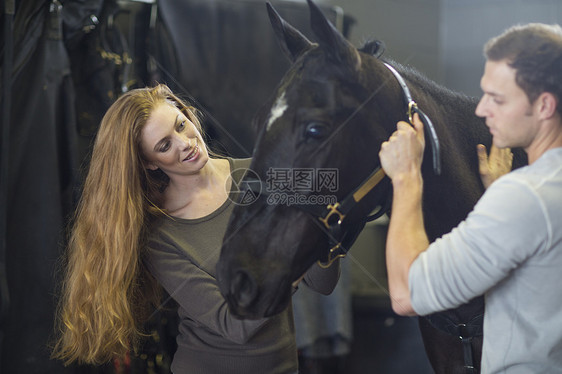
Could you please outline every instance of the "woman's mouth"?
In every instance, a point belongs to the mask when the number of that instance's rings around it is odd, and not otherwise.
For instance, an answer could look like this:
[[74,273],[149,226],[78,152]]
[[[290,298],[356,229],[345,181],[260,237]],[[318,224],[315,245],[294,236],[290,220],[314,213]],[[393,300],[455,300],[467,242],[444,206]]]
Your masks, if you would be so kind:
[[199,153],[199,145],[197,141],[196,140],[196,145],[193,147],[191,151],[184,160],[185,161],[192,161],[196,159],[198,157]]

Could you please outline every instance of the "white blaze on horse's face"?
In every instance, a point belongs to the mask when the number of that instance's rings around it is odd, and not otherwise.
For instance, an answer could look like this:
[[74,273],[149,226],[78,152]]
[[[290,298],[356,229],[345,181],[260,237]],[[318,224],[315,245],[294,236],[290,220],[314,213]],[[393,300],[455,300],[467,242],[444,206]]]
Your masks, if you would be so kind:
[[277,119],[281,117],[288,107],[287,104],[285,97],[285,92],[283,92],[278,98],[275,103],[271,110],[267,124],[266,129],[266,131],[270,131],[269,130],[272,125]]

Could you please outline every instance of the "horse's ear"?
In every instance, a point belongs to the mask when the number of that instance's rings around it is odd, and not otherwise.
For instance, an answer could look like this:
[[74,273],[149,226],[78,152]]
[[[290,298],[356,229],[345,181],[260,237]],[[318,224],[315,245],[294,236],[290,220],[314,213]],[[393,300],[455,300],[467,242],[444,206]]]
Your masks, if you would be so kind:
[[356,48],[349,42],[343,36],[326,18],[322,12],[311,0],[307,0],[311,13],[311,27],[318,40],[320,45],[335,58],[346,66],[350,66],[354,71],[358,71],[361,64],[361,58]]
[[313,44],[300,32],[281,18],[281,17],[269,2],[266,4],[270,20],[278,42],[284,54],[293,62],[306,51],[311,48]]
[[383,54],[386,48],[385,44],[383,41],[375,40],[367,43],[361,48],[359,50],[365,53],[373,56],[377,58],[380,58]]

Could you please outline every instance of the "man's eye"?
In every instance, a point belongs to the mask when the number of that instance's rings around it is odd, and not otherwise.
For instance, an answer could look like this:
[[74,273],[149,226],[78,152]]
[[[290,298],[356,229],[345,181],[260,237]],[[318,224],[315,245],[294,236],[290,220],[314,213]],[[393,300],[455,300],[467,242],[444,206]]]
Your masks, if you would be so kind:
[[502,98],[494,97],[493,96],[492,100],[495,104],[500,105],[504,103],[504,100]]

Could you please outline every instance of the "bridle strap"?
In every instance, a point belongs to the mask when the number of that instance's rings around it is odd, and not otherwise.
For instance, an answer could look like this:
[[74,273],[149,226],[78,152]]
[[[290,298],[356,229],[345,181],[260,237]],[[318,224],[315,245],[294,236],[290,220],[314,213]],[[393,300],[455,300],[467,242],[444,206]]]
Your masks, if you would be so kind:
[[[318,218],[325,226],[329,230],[334,223],[341,224],[346,215],[371,191],[375,188],[385,176],[384,170],[380,167],[377,167],[365,180],[360,186],[356,188],[353,192],[341,201],[333,205],[331,204],[326,207],[329,211],[324,214],[320,214]],[[332,216],[339,218],[337,222],[333,222]]]
[[375,187],[385,176],[384,170],[379,166],[364,183],[352,194],[353,200],[357,203]]
[[[333,230],[331,227],[335,224],[341,225],[345,217],[357,203],[379,184],[385,176],[384,170],[380,167],[377,167],[366,180],[340,203],[331,204],[326,207],[328,211],[324,214],[319,214],[318,217],[328,230]],[[441,171],[440,152],[439,141],[433,124],[429,118],[416,104],[404,79],[391,65],[384,63],[385,66],[393,73],[402,89],[408,108],[407,115],[411,124],[413,120],[413,113],[418,113],[422,122],[423,122],[430,141],[433,157],[433,170],[436,175],[440,175]],[[384,213],[381,208],[380,216]],[[333,220],[337,217],[337,221]]]
[[423,317],[435,328],[441,331],[454,336],[458,336],[462,344],[464,361],[465,374],[475,374],[476,372],[473,355],[472,342],[473,338],[483,336],[483,321],[484,315],[482,314],[477,315],[466,323],[458,323],[454,322],[444,314],[440,313],[433,314]]
[[387,63],[383,63],[392,73],[394,75],[402,89],[405,101],[408,107],[407,111],[408,119],[411,125],[413,122],[413,114],[417,112],[424,126],[425,131],[426,129],[426,138],[429,140],[432,151],[433,161],[433,170],[436,175],[440,175],[441,171],[440,152],[440,146],[436,131],[429,117],[418,107],[416,102],[412,98],[409,88],[403,78],[396,69]]
[[[413,99],[412,98],[410,91],[405,81],[395,68],[393,67],[389,64],[385,62],[382,63],[391,71],[398,81],[402,89],[407,104],[411,103],[415,103]],[[409,120],[412,121],[412,117],[409,117]]]
[[[318,261],[318,265],[323,268],[328,268],[336,259],[345,257],[350,247],[366,223],[382,216],[389,208],[389,198],[385,199],[386,204],[383,204],[378,211],[366,217],[358,223],[354,230],[342,232],[341,225],[347,215],[385,176],[383,169],[379,166],[351,193],[340,202],[323,206],[322,205],[296,204],[290,205],[308,213],[320,221],[320,228],[324,230],[329,238],[330,248],[327,259],[325,263]],[[272,193],[262,190],[261,180],[257,179],[246,179],[244,185],[257,196],[262,195],[267,196]]]
[[[329,210],[324,214],[317,217],[325,226],[330,231],[335,231],[334,225],[340,226],[348,212],[365,196],[378,185],[385,176],[384,170],[380,167],[377,167],[366,180],[340,203],[331,204],[326,207]],[[407,114],[410,123],[413,123],[413,114],[418,113],[426,131],[431,146],[433,158],[433,170],[436,175],[440,175],[441,171],[440,152],[439,141],[433,124],[427,115],[417,106],[405,81],[395,68],[385,62],[385,66],[390,70],[397,80],[403,92],[405,100],[408,106]]]
[[[316,217],[323,225],[323,229],[327,230],[331,247],[326,263],[317,262],[322,267],[328,267],[338,258],[345,257],[349,247],[357,236],[360,230],[356,229],[352,233],[342,231],[342,223],[349,212],[370,192],[385,178],[384,170],[379,166],[350,194],[341,201],[326,206],[314,205],[292,205]],[[408,108],[407,113],[410,124],[414,113],[418,113],[429,138],[433,154],[433,167],[435,174],[439,175],[441,171],[439,142],[433,124],[427,115],[419,109],[416,103],[412,98],[410,91],[403,78],[391,65],[384,63],[396,78],[402,89]],[[366,222],[378,218],[388,210],[388,198],[387,204],[374,214],[361,220],[361,230]],[[255,193],[268,195],[268,193],[261,190],[261,183],[246,183],[249,189]],[[254,180],[246,180],[250,182]]]

